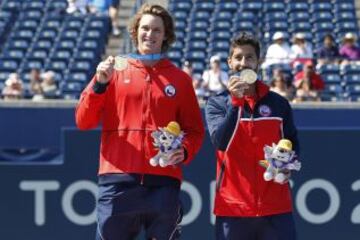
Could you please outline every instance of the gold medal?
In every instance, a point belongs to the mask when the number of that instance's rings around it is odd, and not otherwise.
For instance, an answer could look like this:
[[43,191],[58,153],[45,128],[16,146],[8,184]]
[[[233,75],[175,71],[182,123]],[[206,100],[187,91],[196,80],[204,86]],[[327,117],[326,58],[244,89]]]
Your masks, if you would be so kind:
[[257,80],[257,76],[256,72],[250,69],[245,69],[241,71],[240,75],[240,79],[244,81],[245,83],[249,84],[253,84]]
[[122,56],[116,56],[115,58],[114,69],[118,71],[121,71],[127,68],[127,58]]

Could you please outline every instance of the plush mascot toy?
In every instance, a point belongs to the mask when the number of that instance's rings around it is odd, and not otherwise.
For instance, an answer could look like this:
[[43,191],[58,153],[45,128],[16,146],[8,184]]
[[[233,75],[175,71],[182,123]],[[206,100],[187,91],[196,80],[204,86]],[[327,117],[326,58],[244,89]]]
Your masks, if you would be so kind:
[[292,149],[292,142],[286,139],[281,139],[277,145],[273,143],[272,146],[265,145],[264,150],[265,160],[262,160],[259,162],[261,166],[265,167],[266,169],[263,176],[265,181],[269,181],[273,180],[278,183],[283,184],[288,180],[288,175],[290,170],[294,170],[299,171],[301,167],[301,163],[297,159],[296,153]]
[[154,141],[153,145],[158,149],[158,153],[150,159],[150,163],[152,166],[156,166],[160,165],[161,167],[165,167],[169,165],[169,157],[174,150],[179,149],[182,145],[182,141],[184,137],[184,133],[181,129],[179,124],[174,121],[170,121],[167,126],[162,128],[160,126],[158,130],[153,132],[151,135],[153,137]]

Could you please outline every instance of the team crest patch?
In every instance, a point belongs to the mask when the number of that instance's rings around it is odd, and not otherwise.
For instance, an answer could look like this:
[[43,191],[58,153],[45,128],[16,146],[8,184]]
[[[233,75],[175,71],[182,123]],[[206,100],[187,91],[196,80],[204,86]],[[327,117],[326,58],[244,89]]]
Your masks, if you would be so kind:
[[164,91],[166,95],[166,96],[171,97],[175,96],[176,92],[176,90],[174,86],[170,84],[166,86],[164,90]]
[[265,105],[261,105],[259,108],[259,114],[264,117],[267,117],[271,115],[271,110],[269,106]]

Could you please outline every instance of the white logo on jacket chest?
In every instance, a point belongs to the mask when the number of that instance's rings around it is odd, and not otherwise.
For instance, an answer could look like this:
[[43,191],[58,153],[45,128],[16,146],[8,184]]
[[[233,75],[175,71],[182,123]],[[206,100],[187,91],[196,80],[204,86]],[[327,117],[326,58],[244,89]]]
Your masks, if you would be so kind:
[[164,88],[164,93],[167,95],[165,96],[172,97],[176,95],[176,90],[174,86],[170,84],[168,85]]
[[268,117],[270,116],[272,112],[269,106],[265,105],[261,105],[259,108],[259,110],[258,110],[260,115],[264,117]]

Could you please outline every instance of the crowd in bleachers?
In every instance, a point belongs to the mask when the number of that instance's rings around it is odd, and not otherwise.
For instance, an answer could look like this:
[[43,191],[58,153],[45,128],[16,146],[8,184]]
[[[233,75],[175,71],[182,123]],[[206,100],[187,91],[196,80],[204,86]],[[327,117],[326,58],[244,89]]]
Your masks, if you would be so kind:
[[[195,86],[202,86],[201,80],[204,69],[209,68],[211,64],[209,60],[212,56],[216,55],[220,57],[220,67],[223,71],[228,72],[227,59],[230,39],[241,30],[252,33],[261,41],[262,49],[263,63],[261,67],[262,79],[270,85],[274,79],[273,74],[274,69],[279,69],[285,77],[288,90],[293,94],[288,94],[291,101],[309,100],[334,101],[360,101],[360,95],[360,67],[357,63],[359,59],[359,32],[355,10],[354,0],[328,0],[324,1],[302,0],[293,1],[287,0],[250,0],[208,1],[175,0],[169,2],[169,7],[175,18],[178,41],[169,53],[170,58],[179,65],[183,65],[184,61],[192,62],[192,72],[200,78],[196,82]],[[314,89],[312,82],[302,84],[297,80],[295,85],[295,78],[298,72],[306,71],[312,69],[311,76],[315,74],[324,81],[322,89]],[[309,93],[304,94],[304,90],[298,91],[299,86],[304,89],[310,88]],[[196,91],[203,94],[204,88]],[[301,95],[308,97],[297,97],[297,92]],[[205,96],[210,94],[205,88]]]
[[[276,91],[280,91],[292,101],[299,101],[303,99],[325,101],[360,101],[360,66],[359,33],[353,0],[299,0],[295,1],[285,0],[230,0],[226,1],[210,0],[169,0],[169,9],[175,17],[177,41],[167,54],[177,66],[184,66],[184,70],[192,72],[195,88],[199,98],[205,98],[225,87],[229,72],[226,60],[228,55],[230,39],[240,31],[250,32],[258,37],[262,45],[263,62],[260,69],[262,78]],[[105,48],[110,34],[118,35],[117,20],[117,6],[120,0],[36,0],[32,1],[12,0],[2,0],[0,6],[0,90],[8,89],[14,75],[8,75],[15,72],[22,86],[21,97],[39,99],[32,88],[30,80],[32,70],[52,74],[57,90],[43,98],[64,98],[77,99],[96,69],[96,66],[105,52]],[[324,83],[321,88],[316,88],[311,80],[307,85],[298,80],[301,72],[320,78]],[[300,90],[299,94],[307,97],[297,97],[299,88],[308,90]],[[222,81],[217,83],[218,75]]]
[[[5,0],[0,2],[0,88],[4,99],[17,98],[35,99],[50,98],[63,98],[78,99],[80,93],[94,73],[96,67],[105,51],[106,45],[110,34],[119,35],[119,30],[111,17],[116,18],[117,13],[114,9],[119,4],[119,0],[35,0],[31,1],[13,0]],[[34,72],[38,72],[41,82],[36,91],[33,87],[32,77]],[[12,92],[17,96],[11,97]],[[10,90],[15,87],[16,91]]]

